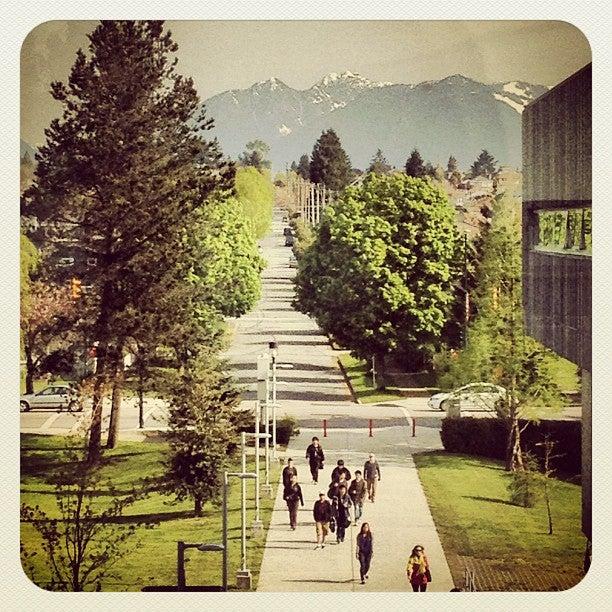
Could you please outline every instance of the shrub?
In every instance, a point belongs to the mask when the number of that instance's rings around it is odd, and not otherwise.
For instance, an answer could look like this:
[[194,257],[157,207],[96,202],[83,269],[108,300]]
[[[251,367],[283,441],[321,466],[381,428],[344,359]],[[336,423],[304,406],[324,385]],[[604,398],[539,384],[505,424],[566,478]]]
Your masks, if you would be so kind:
[[[462,453],[502,460],[505,458],[507,437],[507,424],[502,419],[490,418],[460,417],[442,419],[441,440],[446,451],[457,453]],[[530,422],[521,436],[523,450],[531,454],[539,461],[543,456],[543,447],[536,445],[544,440],[546,434],[556,442],[556,449],[561,456],[554,459],[554,469],[566,475],[581,474],[581,421],[543,420],[539,422]],[[522,429],[527,422],[520,419],[519,424]]]
[[526,453],[523,457],[524,465],[524,469],[514,471],[510,475],[510,479],[508,483],[508,489],[510,496],[510,500],[513,504],[529,508],[534,507],[540,495],[541,480],[536,459],[531,453]]

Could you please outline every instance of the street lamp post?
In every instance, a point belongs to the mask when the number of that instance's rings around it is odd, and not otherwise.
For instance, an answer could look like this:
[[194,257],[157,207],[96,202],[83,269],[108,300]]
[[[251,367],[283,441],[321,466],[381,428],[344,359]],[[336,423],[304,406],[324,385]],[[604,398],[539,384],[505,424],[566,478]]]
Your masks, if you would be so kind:
[[[251,572],[247,567],[246,540],[246,497],[245,486],[242,490],[241,509],[241,569],[237,571],[236,578],[237,587],[244,590],[248,590],[251,588],[252,580]],[[223,519],[223,544],[225,553],[224,562],[224,580],[227,580],[227,493],[229,482],[229,477],[236,477],[241,479],[243,483],[248,478],[257,479],[258,475],[254,473],[244,472],[226,472],[224,474]]]
[[276,411],[277,405],[277,397],[276,364],[278,352],[277,343],[274,341],[269,341],[269,349],[271,357],[272,375],[272,440],[273,456],[275,460],[277,456],[277,425],[276,421],[277,417]]
[[186,589],[185,562],[185,549],[194,548],[202,552],[215,551],[223,551],[223,579],[222,590],[227,591],[226,555],[225,544],[187,543],[183,541],[177,541],[177,585],[179,589]]
[[[260,354],[257,358],[257,405],[256,410],[255,433],[258,437],[260,433],[260,409],[264,406],[265,433],[269,435],[268,409],[270,357],[266,354]],[[271,493],[271,487],[269,484],[269,460],[268,456],[269,444],[269,438],[265,437],[265,452],[266,484],[262,487],[266,492]],[[256,467],[256,473],[259,474],[259,443],[257,443],[255,459]]]
[[[252,524],[253,535],[260,535],[263,530],[263,524],[260,518],[260,505],[259,482],[259,472],[256,470],[257,477],[255,481],[255,507],[256,513],[255,518]],[[258,452],[259,440],[265,438],[267,434],[262,434],[242,432],[241,437],[242,467],[243,474],[246,472],[246,437],[250,437],[255,439],[256,453]]]

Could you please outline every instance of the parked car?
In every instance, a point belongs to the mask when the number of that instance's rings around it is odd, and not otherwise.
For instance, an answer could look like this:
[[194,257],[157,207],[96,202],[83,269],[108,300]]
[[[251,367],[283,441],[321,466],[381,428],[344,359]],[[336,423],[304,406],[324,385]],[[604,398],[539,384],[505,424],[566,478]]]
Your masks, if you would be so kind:
[[36,408],[66,409],[71,412],[78,411],[82,411],[83,407],[74,390],[68,384],[53,384],[36,393],[20,395],[20,410],[27,411]]
[[428,405],[431,409],[447,411],[450,405],[458,406],[461,411],[480,411],[485,410],[490,411],[494,410],[497,402],[506,396],[506,390],[502,387],[489,383],[480,382],[467,385],[446,393],[439,393],[432,395],[428,401]]
[[293,235],[291,234],[285,236],[285,246],[289,246],[291,247],[294,245],[295,239]]
[[293,235],[292,228],[290,227],[285,227],[283,231],[284,236]]
[[289,267],[292,268],[296,268],[298,267],[298,263],[296,257],[293,255],[291,255],[289,259]]

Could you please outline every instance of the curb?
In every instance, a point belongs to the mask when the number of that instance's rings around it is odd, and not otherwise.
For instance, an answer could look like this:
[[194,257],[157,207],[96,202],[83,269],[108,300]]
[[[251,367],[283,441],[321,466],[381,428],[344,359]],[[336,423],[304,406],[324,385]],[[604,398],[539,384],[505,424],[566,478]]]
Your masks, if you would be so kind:
[[354,403],[359,404],[363,404],[358,397],[357,397],[349,377],[340,359],[337,357],[337,362],[338,366],[344,377],[346,383],[348,387],[352,398]]

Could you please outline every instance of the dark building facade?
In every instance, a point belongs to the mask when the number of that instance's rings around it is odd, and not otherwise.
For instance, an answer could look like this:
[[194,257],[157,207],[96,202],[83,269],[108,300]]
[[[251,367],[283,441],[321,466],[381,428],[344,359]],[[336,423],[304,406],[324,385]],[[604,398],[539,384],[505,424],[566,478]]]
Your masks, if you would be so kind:
[[523,300],[526,331],[546,346],[582,368],[582,433],[583,531],[591,541],[591,241],[591,155],[591,63],[527,106],[523,112],[522,127],[523,167]]

